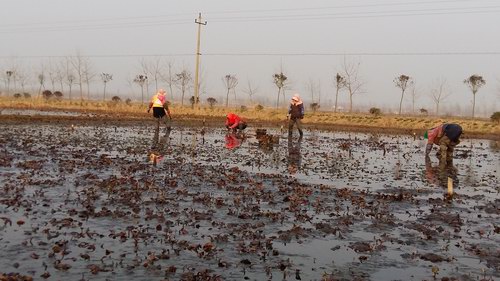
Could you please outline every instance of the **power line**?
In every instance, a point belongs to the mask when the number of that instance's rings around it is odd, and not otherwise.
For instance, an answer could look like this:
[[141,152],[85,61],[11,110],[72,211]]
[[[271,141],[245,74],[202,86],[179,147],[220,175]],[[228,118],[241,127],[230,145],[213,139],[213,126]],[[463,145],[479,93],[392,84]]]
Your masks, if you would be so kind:
[[[434,1],[419,1],[407,2],[385,3],[370,4],[348,5],[343,5],[320,7],[290,8],[268,9],[241,10],[221,11],[208,11],[209,14],[235,14],[271,12],[277,12],[300,11],[313,10],[338,9],[354,8],[373,7],[382,7],[399,6],[418,5],[452,3],[465,3],[467,2],[477,4],[478,0],[443,0],[441,1],[438,0]],[[156,15],[152,15],[137,17],[122,17],[98,19],[69,20],[61,21],[38,22],[28,23],[24,22],[15,24],[3,23],[1,27],[21,27],[30,26],[53,25],[59,26],[60,24],[103,22],[112,21],[127,21],[139,19],[140,20],[147,19],[149,20],[157,18],[163,19],[180,16],[191,16],[193,13],[171,13],[173,14]]]
[[[226,22],[247,22],[251,21],[256,22],[283,21],[339,19],[373,18],[382,17],[421,16],[468,14],[481,14],[496,13],[500,12],[500,5],[490,5],[492,6],[472,7],[437,8],[417,9],[406,9],[387,11],[368,11],[327,13],[313,14],[282,14],[251,16],[225,17],[213,18],[210,20],[217,23]],[[88,23],[81,25],[71,25],[39,26],[42,24],[37,24],[33,26],[29,24],[12,25],[4,25],[0,29],[0,33],[42,32],[88,30],[112,29],[121,28],[141,27],[178,25],[189,24],[191,21],[177,19],[167,19],[163,16],[149,17],[144,21],[138,21],[106,23]],[[371,4],[366,6],[402,5],[406,3],[393,3],[391,4]],[[281,10],[262,10],[265,11],[294,11],[300,9],[283,9]],[[466,0],[460,1],[436,1],[441,3],[456,2],[465,2]],[[414,3],[431,3],[430,0],[425,2],[410,2],[405,4]],[[311,10],[316,10],[321,8],[308,8]],[[351,5],[343,7],[353,7],[357,5]],[[161,18],[161,20],[155,20],[151,18]],[[143,19],[137,17],[133,19]],[[74,21],[78,23],[83,21]]]
[[425,9],[400,10],[392,11],[367,11],[369,12],[337,13],[307,14],[279,15],[244,17],[213,18],[212,21],[217,22],[238,22],[261,21],[307,20],[330,19],[340,19],[382,17],[405,16],[443,15],[464,14],[489,13],[495,13],[499,12],[500,5],[493,5],[495,6],[478,7],[471,11],[470,8],[447,8]]
[[337,9],[357,8],[380,7],[400,6],[417,5],[435,4],[452,3],[465,3],[465,2],[477,4],[478,0],[445,0],[441,1],[423,1],[407,2],[385,3],[369,4],[347,5],[328,6],[320,7],[293,8],[266,9],[246,10],[236,10],[216,12],[208,12],[206,13],[215,14],[241,13],[252,13],[275,12],[297,11],[314,10]]
[[209,53],[203,55],[205,56],[445,56],[468,55],[500,55],[500,51],[496,51],[490,52],[480,51],[482,52],[363,52],[341,53]]
[[97,25],[64,26],[44,27],[37,27],[29,29],[26,27],[14,29],[8,29],[4,30],[0,29],[0,33],[25,33],[40,32],[67,31],[88,30],[111,29],[122,28],[141,27],[145,27],[163,25],[180,25],[184,24],[191,23],[191,21],[184,20],[170,21],[167,20],[163,21],[138,22],[124,23],[113,23]]
[[[287,57],[310,56],[387,56],[489,56],[495,56],[500,55],[500,51],[471,51],[467,52],[462,52],[371,52],[327,53],[312,52],[308,53],[307,52],[299,53],[206,53],[201,55],[214,57],[221,56],[251,56],[255,57],[259,56],[266,57],[274,56]],[[192,54],[184,53],[175,53],[171,54],[123,54],[101,55],[86,55],[83,57],[94,58],[122,58],[145,57],[157,57],[155,58],[168,57],[195,56],[197,54],[191,53]],[[0,56],[0,58],[35,59],[40,59],[63,58],[72,57],[70,56],[41,56]]]

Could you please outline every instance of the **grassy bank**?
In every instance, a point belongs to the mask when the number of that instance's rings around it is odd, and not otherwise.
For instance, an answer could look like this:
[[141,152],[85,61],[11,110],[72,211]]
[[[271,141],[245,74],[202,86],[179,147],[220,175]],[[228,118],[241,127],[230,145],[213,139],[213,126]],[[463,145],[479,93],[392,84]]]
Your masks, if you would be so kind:
[[[376,116],[366,113],[337,113],[320,111],[315,113],[307,112],[303,122],[306,126],[322,128],[334,127],[339,128],[355,128],[359,131],[389,130],[420,133],[427,129],[435,126],[444,122],[451,122],[459,124],[463,127],[466,135],[471,136],[487,136],[491,138],[500,138],[500,125],[488,119],[480,118],[469,118],[449,116],[382,115]],[[77,111],[97,114],[104,118],[136,119],[151,118],[151,115],[146,112],[148,104],[133,103],[129,104],[97,101],[70,101],[66,100],[56,101],[46,101],[39,99],[18,99],[0,98],[0,109],[20,109]],[[222,121],[228,112],[234,112],[251,122],[262,124],[267,123],[277,125],[285,124],[287,109],[266,108],[259,110],[252,108],[247,109],[218,107],[210,108],[204,106],[197,110],[174,103],[171,107],[172,115],[177,119],[204,119]]]

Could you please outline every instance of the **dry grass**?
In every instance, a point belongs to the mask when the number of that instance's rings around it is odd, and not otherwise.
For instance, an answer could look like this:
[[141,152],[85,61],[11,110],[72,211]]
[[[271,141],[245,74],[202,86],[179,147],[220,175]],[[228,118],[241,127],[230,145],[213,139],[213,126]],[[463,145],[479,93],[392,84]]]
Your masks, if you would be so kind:
[[[447,116],[448,117],[396,115],[388,115],[374,116],[369,114],[358,113],[308,112],[303,120],[305,124],[326,126],[330,125],[352,127],[377,128],[421,131],[435,126],[445,122],[460,124],[468,134],[475,134],[500,135],[500,125],[484,118],[471,118]],[[130,104],[98,101],[85,101],[81,102],[76,100],[46,101],[34,98],[26,99],[0,98],[0,108],[51,110],[82,111],[100,113],[110,113],[137,118],[151,116],[146,113],[147,104],[135,103]],[[286,118],[287,109],[264,108],[262,111],[251,108],[244,110],[240,108],[203,107],[198,110],[193,109],[189,106],[182,107],[178,104],[172,104],[171,109],[172,115],[181,118],[223,118],[229,112],[234,112],[251,122],[283,122]]]

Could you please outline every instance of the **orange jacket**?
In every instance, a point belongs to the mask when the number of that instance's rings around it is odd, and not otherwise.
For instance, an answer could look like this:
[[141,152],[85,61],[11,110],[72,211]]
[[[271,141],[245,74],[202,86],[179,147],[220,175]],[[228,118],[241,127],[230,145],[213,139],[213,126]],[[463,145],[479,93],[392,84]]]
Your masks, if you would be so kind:
[[225,125],[232,129],[236,128],[242,121],[240,117],[237,115],[233,113],[228,113],[227,116]]

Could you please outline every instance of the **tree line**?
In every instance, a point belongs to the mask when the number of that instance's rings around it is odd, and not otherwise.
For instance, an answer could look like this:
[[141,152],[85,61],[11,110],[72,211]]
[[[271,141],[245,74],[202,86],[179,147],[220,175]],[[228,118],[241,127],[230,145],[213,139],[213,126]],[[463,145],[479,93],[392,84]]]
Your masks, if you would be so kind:
[[[102,100],[106,100],[107,85],[113,81],[113,74],[105,72],[97,73],[90,59],[78,53],[74,56],[66,57],[55,63],[42,64],[39,70],[31,74],[19,67],[12,67],[2,72],[0,76],[4,83],[4,88],[9,97],[12,91],[21,90],[23,94],[18,93],[11,95],[15,97],[30,97],[26,90],[27,86],[35,84],[37,89],[36,96],[46,98],[54,96],[59,99],[66,93],[68,99],[72,100],[75,86],[80,100],[90,99],[90,84],[97,81],[102,82]],[[145,103],[145,93],[150,93],[150,86],[154,86],[155,92],[162,83],[166,84],[170,97],[174,101],[174,87],[179,93],[182,107],[193,86],[193,78],[191,72],[185,67],[175,72],[172,62],[163,63],[161,58],[151,60],[140,60],[138,73],[128,81],[131,86],[136,85],[141,91],[141,102]],[[353,97],[365,91],[365,83],[360,74],[360,62],[344,58],[340,70],[332,78],[335,96],[333,109],[336,113],[339,109],[338,101],[340,93],[345,92],[349,98],[349,112],[353,112]],[[395,86],[400,89],[399,114],[402,114],[402,108],[404,96],[409,93],[412,103],[412,112],[415,112],[415,104],[419,94],[413,77],[405,74],[400,74],[393,79]],[[435,113],[439,116],[440,104],[451,95],[445,78],[439,78],[434,81],[430,91],[430,96],[435,106]],[[277,88],[276,101],[276,108],[280,107],[280,100],[285,104],[285,91],[289,89],[290,81],[282,68],[280,71],[271,75],[272,81]],[[470,88],[473,97],[471,117],[475,117],[475,103],[476,95],[480,88],[486,84],[486,80],[480,75],[474,73],[462,81]],[[237,76],[233,74],[228,74],[221,77],[226,93],[225,107],[229,106],[230,93],[237,99],[236,88],[239,84]],[[310,107],[312,111],[319,110],[321,101],[320,84],[311,78],[306,87],[311,96]],[[251,103],[253,103],[253,98],[258,92],[258,88],[249,80],[242,91],[248,95]],[[205,100],[210,107],[214,107],[218,102],[214,97],[209,97]],[[199,90],[203,88],[204,81],[203,74],[198,85]],[[192,107],[195,102],[193,95],[188,99]],[[424,108],[420,108],[421,114],[428,111]],[[54,92],[46,91],[49,86]],[[116,96],[112,99],[117,100]]]

